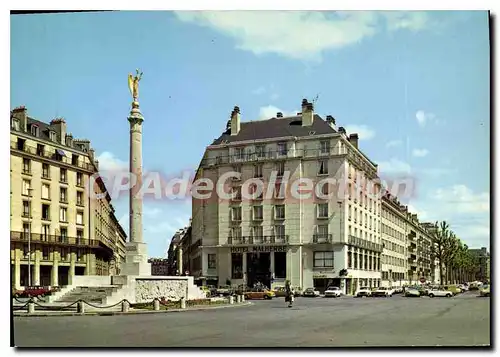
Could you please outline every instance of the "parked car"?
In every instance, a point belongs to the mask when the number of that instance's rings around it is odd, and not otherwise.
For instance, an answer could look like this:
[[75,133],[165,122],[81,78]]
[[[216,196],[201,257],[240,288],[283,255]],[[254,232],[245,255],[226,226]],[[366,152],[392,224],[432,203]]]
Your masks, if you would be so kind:
[[407,287],[404,296],[407,297],[420,297],[421,295],[421,294],[420,290],[414,287]]
[[233,294],[233,289],[230,287],[232,286],[221,286],[215,290],[217,295],[228,296]]
[[325,297],[332,297],[336,298],[341,296],[342,294],[341,288],[332,286],[327,288],[324,294]]
[[394,290],[391,288],[383,287],[379,287],[374,291],[372,291],[372,296],[377,297],[377,296],[390,297],[394,294]]
[[404,293],[403,292],[403,288],[400,286],[396,286],[394,287],[393,287],[395,295],[396,294]]
[[483,285],[479,290],[479,296],[488,297],[490,296],[490,285]]
[[276,297],[285,297],[286,295],[286,288],[283,286],[277,286],[273,289],[273,293],[274,291]]
[[270,290],[266,289],[256,288],[254,288],[244,293],[245,297],[245,299],[252,300],[259,299],[270,300],[276,296],[274,292]]
[[315,288],[306,288],[303,293],[302,295],[305,297],[316,297],[320,296],[320,292],[319,291],[314,289]]
[[370,288],[368,287],[360,287],[356,292],[355,296],[358,297],[370,297],[372,294],[372,292]]
[[454,294],[449,290],[448,290],[444,287],[438,287],[436,288],[432,288],[429,292],[429,296],[430,298],[437,297],[449,297],[449,298],[453,297]]
[[449,286],[445,286],[445,289],[451,292],[452,292],[453,295],[458,295],[456,294],[462,293],[462,291],[458,286],[454,285],[447,285]]

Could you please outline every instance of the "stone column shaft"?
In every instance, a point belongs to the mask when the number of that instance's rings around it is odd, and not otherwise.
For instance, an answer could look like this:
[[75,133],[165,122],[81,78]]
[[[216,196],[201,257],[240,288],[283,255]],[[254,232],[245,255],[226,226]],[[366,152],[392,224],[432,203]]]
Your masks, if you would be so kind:
[[143,243],[142,230],[142,198],[138,194],[142,186],[142,124],[143,118],[138,108],[138,102],[137,105],[133,104],[133,108],[128,119],[130,123],[130,172],[136,179],[130,183],[135,183],[135,185],[130,189],[129,194],[130,215],[129,219],[130,237],[130,242]]

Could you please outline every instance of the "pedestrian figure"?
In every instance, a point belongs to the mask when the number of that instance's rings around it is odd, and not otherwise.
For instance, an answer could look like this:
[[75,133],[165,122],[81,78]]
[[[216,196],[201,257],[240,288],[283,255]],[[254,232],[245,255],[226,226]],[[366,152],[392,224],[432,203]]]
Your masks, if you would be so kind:
[[288,302],[288,307],[291,308],[293,304],[294,299],[294,295],[292,287],[291,289],[290,281],[287,280],[285,284],[285,302]]

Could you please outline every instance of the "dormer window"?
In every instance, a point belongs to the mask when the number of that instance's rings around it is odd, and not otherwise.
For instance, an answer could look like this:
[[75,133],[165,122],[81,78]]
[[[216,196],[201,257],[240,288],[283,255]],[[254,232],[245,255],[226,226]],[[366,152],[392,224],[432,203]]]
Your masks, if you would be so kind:
[[19,131],[20,124],[18,119],[14,118],[12,118],[12,124],[11,122],[12,128],[13,129],[17,131]]
[[49,139],[52,141],[56,141],[56,132],[52,131],[49,131]]
[[39,127],[36,125],[32,125],[31,128],[31,134],[36,137],[40,136],[39,135]]

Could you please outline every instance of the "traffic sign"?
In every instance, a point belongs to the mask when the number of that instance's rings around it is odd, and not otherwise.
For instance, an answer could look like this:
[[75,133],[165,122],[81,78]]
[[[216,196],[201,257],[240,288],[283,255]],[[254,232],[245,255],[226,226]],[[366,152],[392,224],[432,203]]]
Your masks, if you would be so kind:
[[421,277],[420,280],[421,283],[425,283],[426,281],[425,277]]

